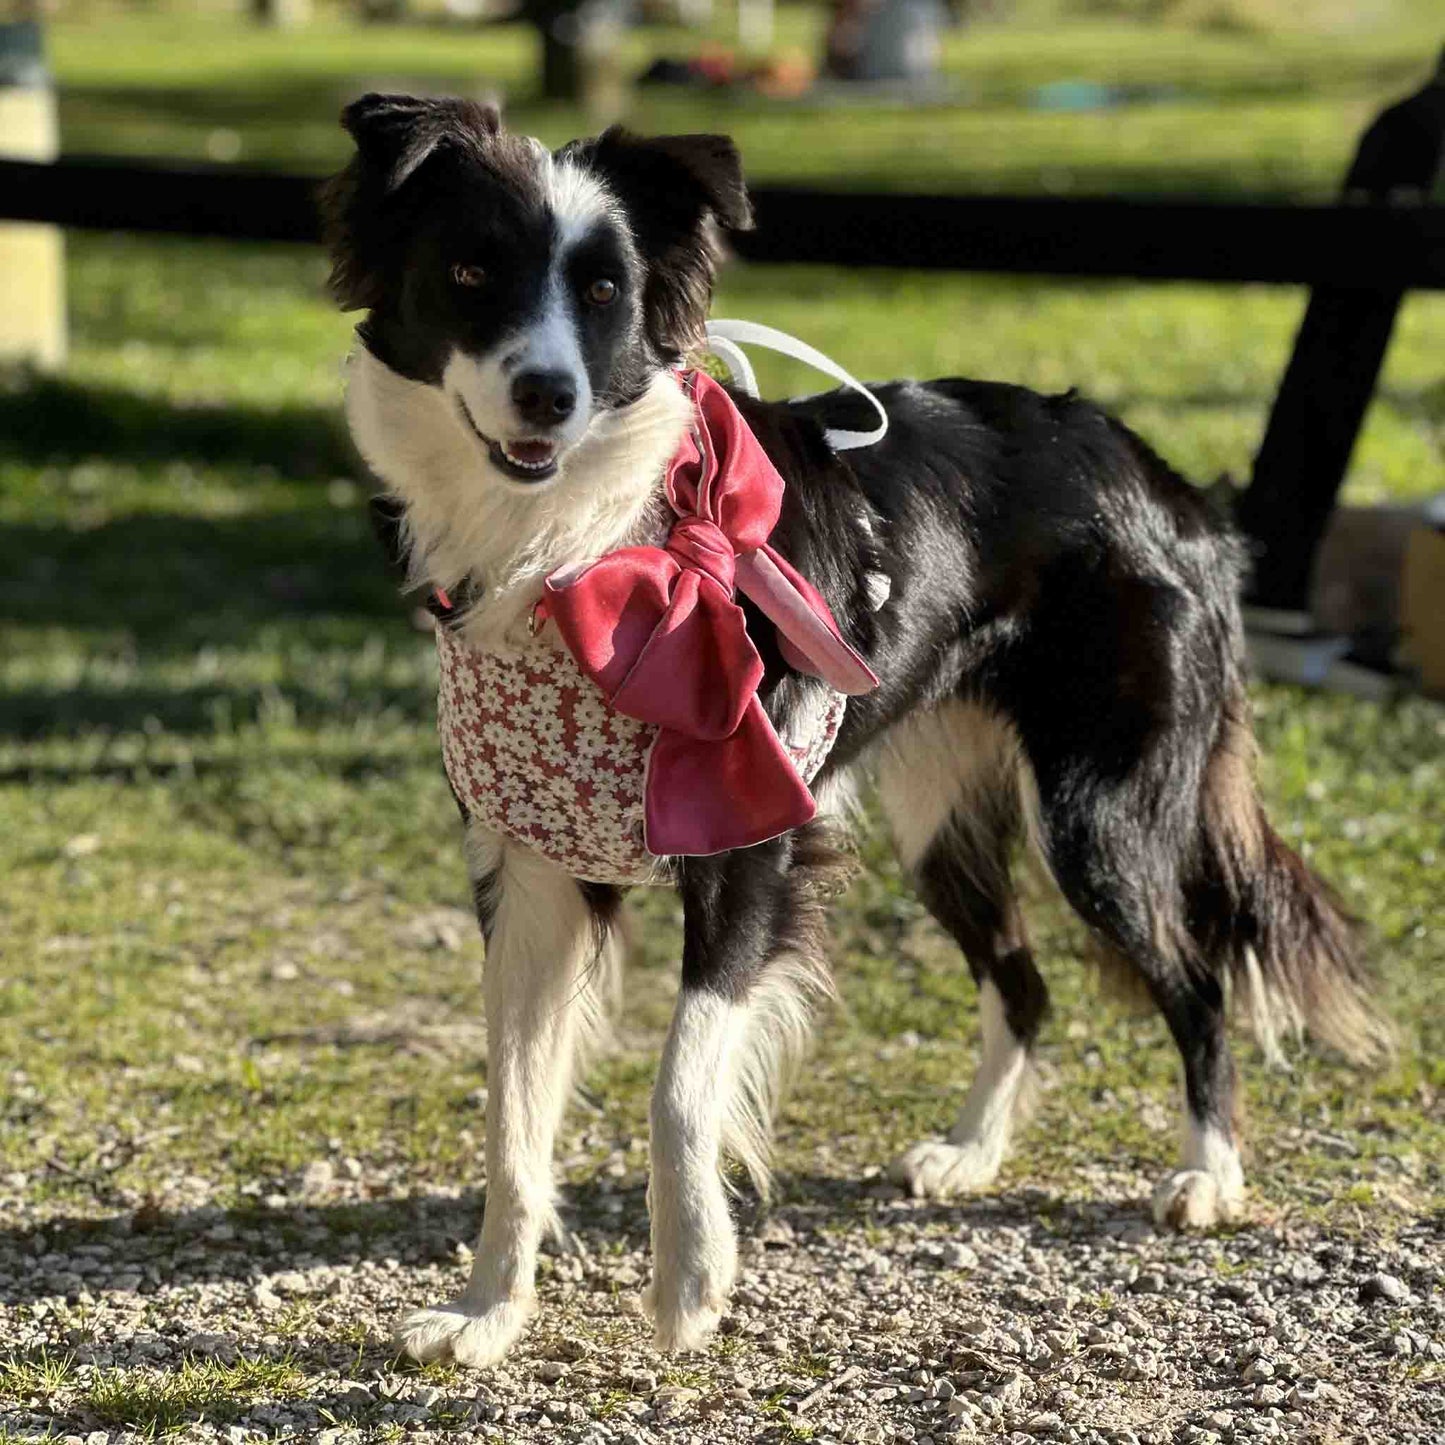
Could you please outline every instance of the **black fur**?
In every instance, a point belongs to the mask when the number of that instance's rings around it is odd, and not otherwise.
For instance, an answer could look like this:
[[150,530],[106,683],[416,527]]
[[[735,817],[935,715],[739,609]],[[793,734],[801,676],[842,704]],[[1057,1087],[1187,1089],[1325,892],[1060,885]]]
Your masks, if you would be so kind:
[[[921,706],[956,697],[1002,719],[1016,735],[1038,790],[1043,846],[1052,871],[1074,909],[1155,1000],[1181,1049],[1191,1107],[1200,1119],[1228,1119],[1232,1074],[1224,1038],[1226,982],[1245,983],[1244,950],[1253,948],[1264,980],[1327,1041],[1357,1057],[1372,1054],[1384,1033],[1363,1002],[1366,981],[1348,920],[1327,888],[1267,827],[1254,790],[1238,597],[1242,550],[1208,502],[1121,424],[1073,394],[1048,398],[1012,386],[955,380],[878,387],[891,427],[882,444],[829,457],[820,427],[866,425],[857,400],[844,392],[793,404],[744,403],[751,423],[789,483],[789,502],[773,543],[823,590],[842,626],[883,681],[877,692],[851,700],[838,743],[815,787],[855,762],[898,721]],[[998,982],[1016,1036],[1031,1040],[1045,1009],[1046,990],[1033,965],[1006,877],[1019,823],[1011,774],[968,817],[966,847],[946,827],[918,868],[922,898],[959,942],[975,971]],[[875,615],[866,605],[863,576],[881,565],[893,585],[889,602]],[[874,536],[856,525],[865,508]]]
[[[546,289],[539,282],[551,260],[556,223],[535,186],[540,152],[527,140],[500,130],[496,109],[473,102],[371,94],[349,105],[341,118],[358,145],[355,157],[321,192],[324,235],[333,261],[330,286],[342,308],[368,310],[359,332],[367,347],[392,369],[415,381],[435,384],[453,350],[481,355],[524,324]],[[752,219],[737,151],[727,137],[702,135],[643,140],[614,127],[593,141],[573,143],[557,155],[583,160],[625,205],[628,225],[601,216],[591,234],[568,252],[579,285],[599,275],[618,283],[618,300],[605,308],[578,307],[575,314],[593,394],[604,407],[634,400],[661,365],[672,365],[702,337],[722,228],[747,229]],[[459,289],[450,279],[455,265],[481,265],[488,283],[474,291]]]
[[[461,101],[414,101],[407,97],[373,95],[349,105],[342,119],[359,144],[351,164],[325,188],[321,202],[332,263],[331,288],[344,308],[369,311],[358,331],[367,347],[392,369],[413,380],[435,385],[454,350],[481,356],[525,325],[546,294],[545,277],[552,258],[556,219],[537,196],[538,153],[524,139],[499,131],[495,109]],[[593,393],[613,405],[635,397],[654,368],[651,356],[634,344],[643,327],[642,267],[628,230],[600,218],[595,230],[568,253],[579,287],[596,275],[618,281],[619,303],[603,308],[576,307],[574,315]],[[457,266],[480,266],[487,284],[470,290],[452,279]],[[465,207],[454,203],[459,194],[471,198]]]

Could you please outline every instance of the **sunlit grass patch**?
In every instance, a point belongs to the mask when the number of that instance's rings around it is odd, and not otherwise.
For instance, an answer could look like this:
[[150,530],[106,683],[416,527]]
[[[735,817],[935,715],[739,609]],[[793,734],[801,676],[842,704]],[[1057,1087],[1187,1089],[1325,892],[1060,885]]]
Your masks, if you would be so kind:
[[[245,1228],[261,1193],[318,1159],[356,1158],[383,1198],[435,1184],[481,1186],[485,1045],[480,1027],[479,941],[467,925],[448,944],[413,927],[419,913],[468,905],[454,814],[434,732],[435,653],[383,571],[365,513],[367,482],[345,441],[338,405],[352,320],[323,295],[325,260],[315,250],[95,235],[68,240],[72,360],[68,373],[0,387],[0,1056],[17,1063],[0,1097],[0,1179],[18,1173],[26,1209],[90,1217],[131,1211],[199,1179]],[[1330,189],[1359,126],[1429,56],[1410,34],[1340,40],[1141,33],[1135,26],[1062,27],[1057,36],[985,28],[949,39],[949,65],[977,93],[949,116],[793,111],[703,113],[694,102],[657,101],[640,121],[692,127],[736,122],[757,174],[786,174],[800,164],[853,183]],[[1439,905],[1445,727],[1439,707],[1416,699],[1395,706],[1272,687],[1255,689],[1266,789],[1275,818],[1368,921],[1389,1007],[1403,1021],[1400,1062],[1375,1076],[1305,1055],[1283,1075],[1241,1043],[1255,1195],[1268,1209],[1312,1211],[1344,1228],[1420,1216],[1445,1197],[1445,1021]],[[716,309],[782,325],[866,376],[985,376],[1046,389],[1083,388],[1143,433],[1196,482],[1246,476],[1305,298],[1274,288],[1089,285],[1020,278],[732,266]],[[817,1205],[838,1182],[873,1177],[901,1147],[947,1126],[975,1059],[975,992],[957,952],[912,897],[877,832],[864,836],[867,869],[834,911],[841,999],[778,1127],[778,1197]],[[1177,1059],[1158,1021],[1101,1002],[1085,968],[1081,932],[1043,889],[1028,892],[1029,926],[1056,1005],[1041,1042],[1046,1086],[999,1187],[1053,1198],[1142,1197],[1150,1179],[1174,1161]],[[338,157],[332,108],[359,65],[404,38],[387,73],[443,77],[470,66],[485,43],[520,76],[531,63],[515,33],[470,38],[379,28],[359,38],[328,23],[299,37],[235,28],[243,49],[228,53],[210,31],[205,63],[169,89],[189,21],[138,21],[133,53],[63,22],[54,29],[75,135],[107,74],[160,127],[153,149],[235,124],[249,143],[268,75],[303,113],[261,136],[289,163]],[[581,1194],[602,1160],[619,1151],[639,1207],[656,1049],[672,1007],[680,948],[677,901],[664,892],[632,902],[632,959],[618,1050],[599,1064],[560,1148],[561,1174]],[[1353,500],[1413,498],[1445,486],[1445,297],[1410,297],[1346,494]],[[1083,118],[1039,113],[1028,88],[1063,71],[1182,94]],[[334,1220],[364,1247],[396,1222],[381,1208]],[[804,390],[817,378],[762,358],[770,394]],[[864,1193],[839,1189],[821,1212],[867,1216]],[[583,118],[521,109],[559,140]]]
[[164,1373],[148,1370],[109,1370],[98,1372],[83,1392],[82,1403],[102,1424],[136,1431],[144,1438],[155,1438],[202,1420],[220,1424],[235,1419],[260,1402],[296,1399],[303,1393],[305,1378],[290,1361],[242,1358],[232,1362],[187,1358],[174,1372]]
[[43,1347],[26,1352],[11,1351],[0,1355],[0,1396],[22,1397],[53,1394],[66,1388],[74,1380],[75,1362],[73,1353],[52,1352],[49,1348]]

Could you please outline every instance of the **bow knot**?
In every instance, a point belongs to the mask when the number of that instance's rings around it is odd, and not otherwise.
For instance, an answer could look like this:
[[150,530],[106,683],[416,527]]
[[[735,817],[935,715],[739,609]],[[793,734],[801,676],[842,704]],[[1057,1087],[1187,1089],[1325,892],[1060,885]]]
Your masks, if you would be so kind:
[[816,807],[756,695],[765,671],[733,592],[742,590],[778,628],[781,651],[791,664],[850,694],[870,690],[878,680],[841,636],[823,598],[766,543],[780,515],[784,482],[724,389],[702,372],[688,377],[696,424],[669,465],[664,484],[676,518],[663,547],[633,547],[606,555],[579,573],[548,578],[541,607],[557,626],[580,669],[596,683],[617,711],[659,728],[648,763],[644,810],[645,844],[653,854],[705,855],[758,843],[810,821]]
[[686,567],[694,568],[713,580],[730,599],[734,594],[736,569],[738,557],[731,540],[716,524],[702,517],[683,517],[674,523],[666,540],[666,549]]

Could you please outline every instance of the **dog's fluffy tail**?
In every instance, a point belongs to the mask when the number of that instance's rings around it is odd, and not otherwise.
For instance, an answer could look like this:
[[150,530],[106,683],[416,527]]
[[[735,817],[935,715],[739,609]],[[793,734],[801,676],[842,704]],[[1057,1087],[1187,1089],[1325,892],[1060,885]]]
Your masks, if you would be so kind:
[[1207,887],[1216,894],[1195,915],[1213,920],[1213,937],[1201,940],[1212,957],[1226,963],[1236,1000],[1268,1057],[1280,1060],[1280,1036],[1307,1033],[1356,1062],[1380,1062],[1394,1050],[1394,1031],[1373,1003],[1371,981],[1362,957],[1362,930],[1332,889],[1272,828],[1259,801],[1254,778],[1254,741],[1247,719],[1247,702],[1242,693],[1230,705],[1203,784]]

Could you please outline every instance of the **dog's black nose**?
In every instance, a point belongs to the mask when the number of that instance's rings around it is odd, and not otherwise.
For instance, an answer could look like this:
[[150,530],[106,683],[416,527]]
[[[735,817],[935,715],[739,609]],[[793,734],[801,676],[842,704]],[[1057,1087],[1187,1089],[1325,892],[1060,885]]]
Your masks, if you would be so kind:
[[576,391],[572,378],[564,372],[535,371],[520,374],[513,381],[511,391],[513,403],[523,420],[536,426],[550,426],[563,422],[573,413],[576,403]]

